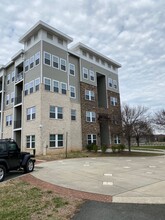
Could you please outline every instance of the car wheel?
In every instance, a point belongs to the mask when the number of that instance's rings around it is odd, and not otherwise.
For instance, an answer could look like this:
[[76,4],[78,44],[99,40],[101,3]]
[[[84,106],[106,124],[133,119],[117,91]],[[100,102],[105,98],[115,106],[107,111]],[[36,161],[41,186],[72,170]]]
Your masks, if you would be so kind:
[[1,165],[0,166],[0,181],[1,183],[4,179],[6,175],[6,170],[5,166]]
[[27,173],[32,172],[34,169],[34,161],[30,159],[27,161],[25,168],[24,167],[24,171]]

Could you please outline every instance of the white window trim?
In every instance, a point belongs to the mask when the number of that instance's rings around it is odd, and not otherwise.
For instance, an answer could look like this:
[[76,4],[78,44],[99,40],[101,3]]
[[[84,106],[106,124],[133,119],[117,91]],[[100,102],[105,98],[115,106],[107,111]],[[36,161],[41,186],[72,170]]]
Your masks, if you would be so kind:
[[[75,76],[75,69],[75,65],[71,63],[69,63],[69,73],[71,76]],[[74,74],[72,74],[71,75],[70,70],[73,70],[74,72]],[[71,68],[72,65],[73,68]]]
[[[27,59],[26,61],[25,59],[24,66],[24,71],[27,72],[28,72],[30,68],[29,65],[29,59]],[[28,67],[28,70],[26,70],[26,67]]]
[[110,97],[110,101],[112,106],[117,106],[118,102],[118,99],[115,97]]
[[[8,93],[6,96],[6,106],[10,105],[9,104],[10,96]],[[8,100],[8,105],[7,103]]]
[[[12,76],[11,79],[12,77],[12,82],[14,82],[15,78],[15,71],[12,72]],[[14,80],[13,81],[13,79],[14,79]]]
[[[66,72],[66,60],[64,58],[60,58],[60,70],[64,72]],[[62,63],[63,60],[65,63],[65,69],[64,71],[61,67]]]
[[63,95],[67,95],[67,83],[61,82],[60,85],[61,94],[63,94],[62,91],[62,84],[65,84],[66,86],[66,94]]
[[[39,86],[40,84],[40,78],[36,78],[34,82],[35,92],[36,90],[36,86]],[[38,91],[38,90],[37,89],[37,91]]]
[[[90,80],[90,81],[95,82],[95,74],[93,70],[89,70]],[[91,75],[94,79],[94,80],[91,79]]]
[[[76,118],[77,115],[76,114],[76,109],[71,109],[71,121],[77,121],[76,120],[77,116]],[[75,118],[74,120],[72,118],[73,115]],[[73,113],[74,110],[74,115]]]
[[45,90],[47,91],[51,91],[51,80],[50,78],[44,77],[44,82],[44,86],[47,85],[49,85],[45,83],[46,80],[49,80],[50,81],[50,85],[48,86],[50,86],[50,90]]
[[56,80],[53,80],[52,91],[55,92],[54,89],[54,82],[57,82],[58,84],[58,92],[55,93],[59,93],[60,91],[60,82]]
[[[55,111],[51,113],[53,113],[55,114],[55,117],[51,118],[50,115],[51,111],[50,113],[50,109],[49,112],[49,118],[51,119],[63,120],[64,115],[63,111],[63,107],[58,106],[54,106],[51,107],[54,107],[54,109]],[[61,115],[62,113],[62,118],[58,118],[58,109],[61,108],[62,108],[62,112]],[[51,106],[50,104],[50,108]]]
[[[15,95],[13,91],[11,94],[11,103],[14,103],[14,97]],[[13,98],[13,102],[12,100]]]
[[[64,135],[62,134],[50,134],[49,137],[49,147],[50,149],[57,148],[63,148],[64,146]],[[50,144],[50,135],[55,135],[55,140],[54,140],[56,145],[51,147]],[[62,135],[63,137],[63,141],[62,139],[63,143],[63,146],[58,146],[58,135]]]
[[[95,134],[91,134],[87,134],[87,144],[89,144],[88,141],[89,140],[88,137],[90,135],[91,136],[91,140],[90,138],[91,141],[91,145],[94,141],[95,140],[96,140],[96,142],[97,144],[97,135]],[[94,140],[94,135],[96,136],[96,139],[95,138]]]
[[113,80],[113,88],[116,89],[117,89],[117,80]]
[[[7,76],[7,85],[11,84],[10,83],[10,72]],[[9,81],[9,82],[8,83],[8,81]]]
[[[48,66],[51,66],[51,54],[45,51],[44,52],[44,64]],[[50,55],[50,65],[45,63],[45,60],[46,54]]]
[[[52,55],[52,67],[56,69],[59,69],[59,65],[60,65],[59,61],[59,57],[55,55]],[[58,62],[58,67],[54,67],[53,64],[53,59],[54,57],[57,58]]]
[[[34,54],[31,58],[30,56],[29,67],[31,69],[33,69],[35,64],[34,62],[35,58],[34,60]],[[30,67],[30,66],[33,62],[33,67]]]
[[[113,82],[112,78],[108,78],[108,87],[111,88],[113,87]],[[110,85],[111,82],[111,87]]]
[[[36,119],[36,108],[34,105],[33,107],[27,108],[26,111],[26,119],[27,121],[31,121]],[[35,118],[32,118],[32,116],[35,112]],[[27,119],[27,116],[30,115],[30,119]],[[30,110],[30,114],[28,114],[28,110]]]
[[12,115],[7,115],[6,118],[6,126],[11,126],[12,124]]
[[[83,67],[83,79],[88,80],[89,76],[89,73],[87,68]],[[85,74],[87,74],[87,78],[84,77],[84,71],[86,71],[87,69],[87,73]]]
[[[70,86],[70,98],[76,99],[76,87],[74,86]],[[73,98],[71,95],[71,89],[74,89],[74,92],[75,96]]]
[[[96,122],[96,114],[95,112],[86,111],[86,120],[87,122],[91,122],[93,123]],[[93,121],[92,122],[92,118],[94,117],[92,117],[94,113],[95,117],[94,116],[95,120]],[[90,120],[88,121],[87,118],[88,116],[87,115],[89,112],[89,116]]]
[[[85,100],[91,101],[95,101],[95,94],[94,91],[89,90],[85,90]],[[89,97],[89,99],[86,98],[86,95],[90,96]],[[92,100],[92,97],[94,97],[94,100]],[[94,95],[94,96],[92,96],[92,92]]]
[[[26,148],[29,149],[35,149],[35,147],[32,147],[32,143],[34,142],[34,144],[36,140],[34,141],[32,141],[32,136],[36,137],[34,136],[36,135],[27,135],[26,138]],[[29,147],[27,147],[27,137],[30,137],[30,143],[29,141],[30,145]]]
[[[38,66],[40,64],[40,51],[35,54],[34,63],[35,61],[35,66]],[[36,65],[36,60],[38,60],[39,58],[39,63],[37,64]]]

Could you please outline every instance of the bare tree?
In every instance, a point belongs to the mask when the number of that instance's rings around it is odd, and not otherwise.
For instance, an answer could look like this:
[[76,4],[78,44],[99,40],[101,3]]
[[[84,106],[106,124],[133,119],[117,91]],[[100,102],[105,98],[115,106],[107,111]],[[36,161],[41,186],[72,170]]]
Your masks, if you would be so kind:
[[143,121],[138,121],[134,124],[133,129],[133,135],[135,136],[136,140],[137,146],[139,146],[140,140],[140,138],[149,136],[153,135],[153,131],[151,126],[150,121],[144,120],[145,121],[141,120]]
[[155,124],[161,129],[165,129],[165,109],[163,109],[155,113],[154,120],[153,119],[154,124]]
[[144,118],[145,114],[148,110],[149,109],[143,106],[131,107],[127,104],[126,104],[124,105],[123,105],[121,113],[122,117],[122,119],[123,133],[128,143],[129,152],[130,150],[131,152],[131,138],[133,135],[133,130],[134,126],[138,121],[142,121],[142,118]]

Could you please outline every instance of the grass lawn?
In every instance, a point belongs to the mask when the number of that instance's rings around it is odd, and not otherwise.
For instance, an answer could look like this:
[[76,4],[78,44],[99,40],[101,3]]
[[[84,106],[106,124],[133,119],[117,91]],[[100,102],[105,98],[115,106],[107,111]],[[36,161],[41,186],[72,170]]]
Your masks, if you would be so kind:
[[82,200],[68,197],[63,197],[58,195],[51,191],[46,190],[42,190],[20,180],[11,180],[6,182],[0,183],[0,218],[4,220],[48,220],[66,220],[71,218],[83,202]]
[[138,149],[136,150],[141,149],[147,149],[160,150],[165,150],[165,146],[147,146],[143,145],[145,146],[138,146],[140,147],[135,146],[131,148],[134,149]]

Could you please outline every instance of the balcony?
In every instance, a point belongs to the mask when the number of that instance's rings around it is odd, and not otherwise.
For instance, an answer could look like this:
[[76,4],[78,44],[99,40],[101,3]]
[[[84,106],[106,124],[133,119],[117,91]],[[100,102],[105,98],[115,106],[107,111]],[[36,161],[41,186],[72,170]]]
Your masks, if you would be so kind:
[[14,104],[17,105],[22,103],[22,94],[21,96],[15,97]]
[[14,121],[14,129],[22,128],[21,127],[21,120],[18,120]]
[[15,83],[19,82],[19,81],[23,80],[23,72],[21,72],[17,74],[15,78]]

